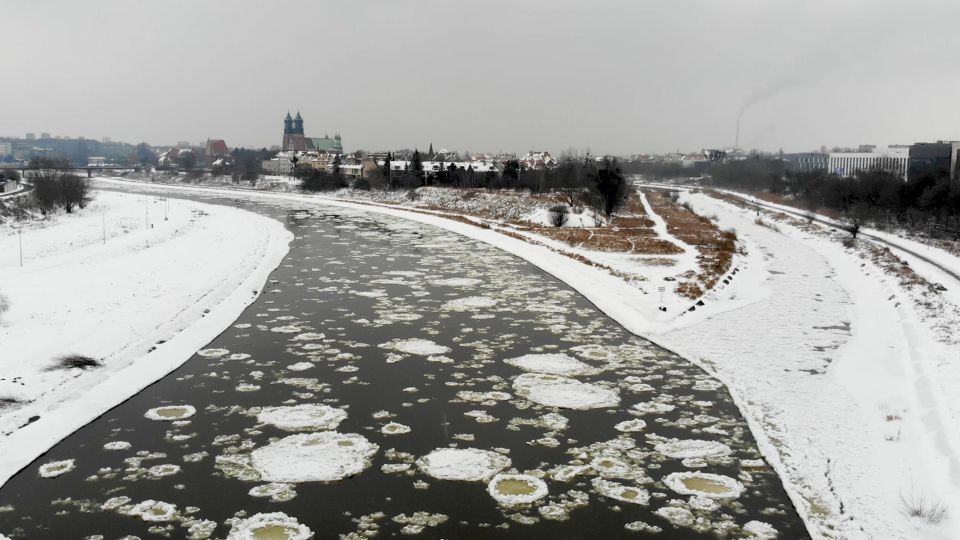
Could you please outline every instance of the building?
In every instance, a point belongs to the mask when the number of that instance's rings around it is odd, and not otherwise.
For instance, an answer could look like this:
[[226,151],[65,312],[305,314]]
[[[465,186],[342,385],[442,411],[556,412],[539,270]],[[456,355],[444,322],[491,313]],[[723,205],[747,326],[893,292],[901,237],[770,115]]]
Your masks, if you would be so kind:
[[917,143],[909,147],[909,171],[911,177],[931,169],[939,169],[943,174],[948,174],[951,180],[960,180],[960,141],[938,141],[934,143]]
[[288,175],[293,173],[294,167],[292,160],[292,154],[284,153],[278,153],[273,159],[262,161],[261,166],[263,171],[270,175]]
[[319,152],[337,154],[343,154],[342,138],[338,132],[333,138],[326,136],[321,138],[305,136],[303,119],[299,111],[294,119],[288,112],[284,120],[284,129],[281,150],[285,152]]
[[782,158],[785,163],[787,170],[793,173],[801,173],[824,172],[828,171],[829,161],[829,155],[825,153],[813,152],[808,153],[798,153],[784,154]]
[[898,145],[868,152],[833,152],[828,155],[827,172],[843,177],[852,177],[859,172],[880,170],[889,172],[901,177],[906,181],[909,168],[909,147],[900,146]]
[[229,160],[230,154],[229,149],[224,140],[219,140],[207,139],[206,144],[205,155],[208,166],[212,166],[215,162],[219,161],[223,163]]
[[550,169],[556,167],[559,163],[547,152],[538,152],[530,151],[519,160],[520,166],[523,169],[531,169],[535,170]]
[[90,156],[88,160],[87,166],[93,167],[104,166],[108,165],[108,160],[106,157],[96,156]]
[[0,179],[0,194],[11,193],[19,189],[19,182],[16,180],[4,179]]

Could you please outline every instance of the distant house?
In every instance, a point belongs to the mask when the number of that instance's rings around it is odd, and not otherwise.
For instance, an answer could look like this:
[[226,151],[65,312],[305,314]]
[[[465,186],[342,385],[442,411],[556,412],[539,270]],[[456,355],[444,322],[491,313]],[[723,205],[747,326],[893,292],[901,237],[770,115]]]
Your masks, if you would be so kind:
[[540,152],[530,151],[519,160],[521,168],[526,169],[540,170],[547,169],[552,169],[558,165],[558,161],[551,156],[548,152]]
[[265,173],[271,175],[288,175],[292,173],[294,168],[292,160],[292,153],[280,152],[272,159],[262,161],[261,167]]
[[91,167],[106,166],[108,161],[106,157],[94,157],[90,156],[87,165]]
[[19,181],[11,179],[7,180],[0,178],[0,193],[4,194],[13,192],[19,190]]

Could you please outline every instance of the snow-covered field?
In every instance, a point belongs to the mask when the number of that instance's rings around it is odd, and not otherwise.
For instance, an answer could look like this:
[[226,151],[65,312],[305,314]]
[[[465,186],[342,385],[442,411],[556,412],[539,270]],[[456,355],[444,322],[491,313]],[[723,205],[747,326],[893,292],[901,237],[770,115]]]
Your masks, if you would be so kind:
[[[958,403],[948,384],[955,380],[957,352],[944,344],[943,328],[931,329],[931,319],[917,314],[918,299],[867,258],[833,239],[779,223],[774,228],[755,223],[756,213],[699,194],[683,195],[699,214],[715,217],[722,228],[735,228],[747,254],[735,258],[736,278],[707,293],[697,311],[665,314],[657,310],[658,299],[606,271],[576,262],[552,249],[466,223],[389,206],[362,204],[319,196],[259,192],[252,197],[304,201],[365,210],[438,226],[499,247],[530,262],[569,284],[628,330],[667,346],[703,366],[729,387],[769,461],[777,470],[815,538],[954,538],[960,534],[960,453],[953,410]],[[910,517],[910,510],[924,505],[927,517]],[[177,186],[161,189],[221,191]],[[946,509],[938,522],[935,513],[940,506]]]
[[[269,274],[286,254],[292,236],[279,222],[242,210],[178,200],[97,191],[93,204],[73,214],[61,214],[17,232],[10,224],[0,225],[0,291],[10,298],[11,307],[0,323],[0,484],[63,437],[177,367],[230,324],[255,297]],[[82,355],[101,362],[103,366],[84,369],[59,367],[57,360],[65,355]],[[20,267],[20,241],[24,264]]]

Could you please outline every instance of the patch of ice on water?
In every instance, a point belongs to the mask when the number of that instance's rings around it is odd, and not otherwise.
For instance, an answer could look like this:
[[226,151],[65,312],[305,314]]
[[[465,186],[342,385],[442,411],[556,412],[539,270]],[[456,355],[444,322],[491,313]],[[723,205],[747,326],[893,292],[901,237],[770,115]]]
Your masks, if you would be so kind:
[[511,465],[511,460],[507,457],[495,452],[471,448],[464,449],[442,448],[433,451],[417,460],[417,464],[424,473],[434,478],[446,480],[477,481],[486,481],[500,471]]
[[767,523],[754,520],[748,522],[743,526],[743,530],[759,540],[775,540],[778,536],[778,532],[774,527]]
[[197,352],[197,355],[207,358],[218,358],[227,355],[230,351],[226,349],[220,348],[211,348],[207,349],[203,349]]
[[592,480],[592,486],[597,493],[606,497],[633,504],[645,505],[649,503],[650,497],[649,492],[645,489],[638,487],[625,485],[600,478],[596,478]]
[[159,478],[176,474],[182,470],[180,466],[173,464],[161,464],[159,465],[151,466],[147,471],[150,476],[154,478]]
[[511,399],[512,395],[506,392],[498,391],[479,392],[477,391],[458,391],[457,397],[466,401],[474,402],[493,401],[503,401]]
[[411,429],[410,427],[399,423],[394,422],[390,422],[381,427],[381,433],[385,435],[399,435],[403,434],[410,433]]
[[226,540],[254,540],[270,538],[289,540],[308,540],[314,536],[313,531],[305,525],[301,524],[294,518],[282,512],[274,512],[270,513],[259,513],[245,519],[236,521],[232,524],[231,530]]
[[177,507],[173,504],[160,501],[150,500],[145,500],[132,507],[129,512],[129,515],[139,517],[145,521],[152,522],[165,522],[174,520],[177,515]]
[[670,506],[658,508],[654,513],[662,518],[677,526],[688,527],[694,523],[694,516],[690,510],[684,507]]
[[40,476],[44,478],[54,478],[71,471],[75,469],[75,459],[68,459],[66,460],[54,461],[46,463],[40,466],[38,470]]
[[490,308],[496,305],[499,301],[493,298],[482,296],[470,296],[449,301],[443,304],[442,309],[456,311],[468,311],[478,309]]
[[648,402],[643,402],[635,404],[631,409],[632,413],[641,415],[655,413],[664,413],[672,411],[676,408],[674,405],[669,404],[656,401],[650,401]]
[[620,402],[618,392],[597,385],[563,377],[536,373],[526,373],[514,378],[513,386],[517,394],[536,403],[547,406],[582,410],[617,406]]
[[417,338],[412,339],[397,341],[393,343],[392,348],[403,353],[426,356],[445,354],[451,351],[449,347],[441,345],[429,340]]
[[261,498],[270,498],[272,502],[286,502],[296,497],[295,485],[287,483],[277,483],[275,482],[256,486],[247,492],[251,496]]
[[636,432],[641,431],[646,428],[646,422],[641,419],[634,419],[620,422],[615,425],[615,429],[622,432]]
[[294,406],[264,407],[257,415],[258,422],[272,425],[280,429],[288,431],[323,430],[335,430],[348,414],[342,409],[320,404],[302,404]]
[[119,451],[126,450],[131,448],[131,444],[126,441],[112,441],[103,445],[104,450],[115,451]]
[[476,285],[482,282],[481,280],[472,278],[447,278],[445,279],[435,280],[431,282],[434,285],[440,286],[461,287],[466,287]]
[[252,392],[260,390],[261,387],[259,385],[247,383],[243,383],[236,385],[235,390],[239,392]]
[[321,432],[317,433],[292,435],[255,450],[251,454],[251,464],[260,474],[263,480],[271,482],[303,482],[316,481],[325,482],[336,481],[361,472],[370,465],[370,460],[380,447],[359,434],[345,434],[334,432]]
[[675,439],[662,442],[655,445],[655,450],[660,453],[668,457],[677,459],[696,458],[706,458],[721,457],[730,455],[732,451],[728,445],[715,441],[698,440],[692,439],[687,440]]
[[310,362],[299,362],[287,366],[287,369],[293,371],[303,371],[314,367],[314,364]]
[[303,329],[295,325],[284,325],[270,328],[270,332],[281,333],[297,333],[302,331]]
[[173,421],[185,419],[193,416],[196,412],[195,406],[187,405],[173,405],[169,406],[163,406],[150,409],[144,415],[147,419],[158,421]]
[[546,483],[539,478],[530,475],[518,474],[497,474],[488,484],[488,493],[500,504],[506,506],[514,506],[532,503],[544,497],[549,493]]
[[664,484],[674,491],[682,495],[693,495],[717,499],[738,498],[745,487],[737,480],[727,476],[700,472],[676,472],[670,474],[663,479]]
[[514,358],[504,360],[505,363],[517,367],[526,371],[557,375],[577,375],[592,371],[592,367],[566,354],[558,353],[550,353],[548,354],[529,354]]

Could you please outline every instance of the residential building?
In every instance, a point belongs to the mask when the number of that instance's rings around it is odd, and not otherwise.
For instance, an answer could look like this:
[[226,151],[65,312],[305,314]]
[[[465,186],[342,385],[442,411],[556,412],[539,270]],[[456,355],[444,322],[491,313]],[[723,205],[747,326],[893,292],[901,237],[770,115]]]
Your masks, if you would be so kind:
[[13,154],[13,147],[12,143],[8,142],[0,142],[0,158],[4,158]]
[[224,140],[219,140],[207,139],[206,144],[205,155],[208,166],[212,166],[215,162],[219,161],[223,164],[230,156],[229,149]]
[[287,175],[292,174],[294,168],[292,160],[292,154],[286,153],[278,153],[275,157],[269,160],[264,160],[261,165],[264,172],[270,175]]
[[548,169],[556,167],[559,163],[548,152],[544,151],[542,152],[530,151],[519,160],[522,169],[530,169],[537,170]]

